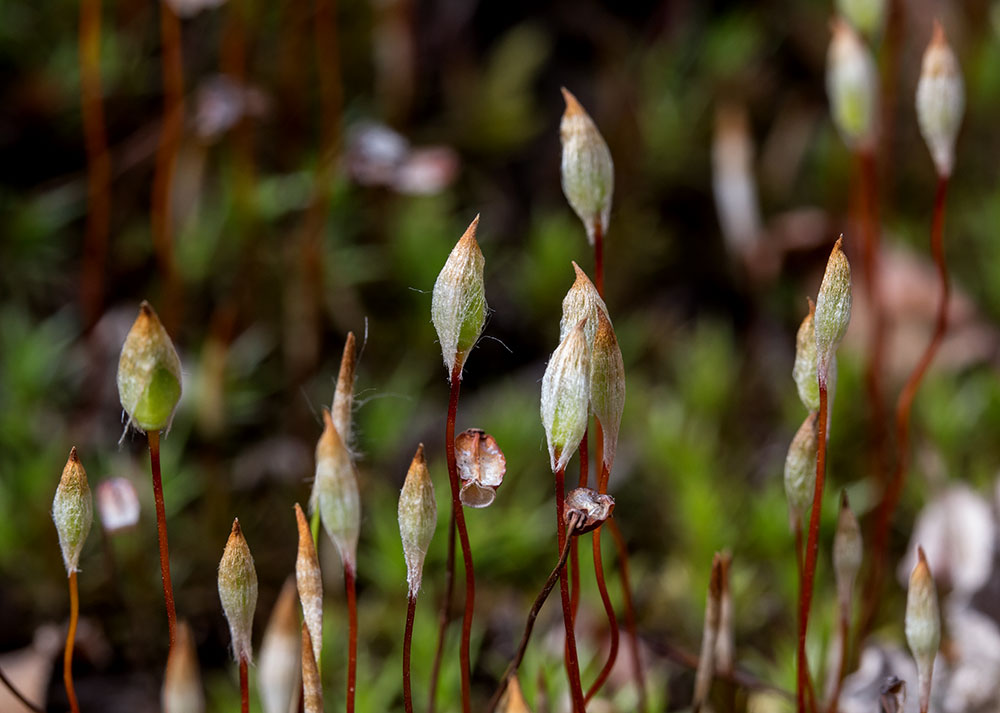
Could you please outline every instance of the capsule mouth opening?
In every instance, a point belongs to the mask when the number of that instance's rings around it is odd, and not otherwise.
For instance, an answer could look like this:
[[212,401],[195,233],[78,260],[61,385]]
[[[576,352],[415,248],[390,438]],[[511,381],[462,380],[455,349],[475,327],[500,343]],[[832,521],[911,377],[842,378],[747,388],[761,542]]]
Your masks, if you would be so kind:
[[466,481],[463,485],[460,491],[460,500],[464,506],[480,509],[488,507],[495,500],[496,492],[494,487],[484,486],[474,481]]

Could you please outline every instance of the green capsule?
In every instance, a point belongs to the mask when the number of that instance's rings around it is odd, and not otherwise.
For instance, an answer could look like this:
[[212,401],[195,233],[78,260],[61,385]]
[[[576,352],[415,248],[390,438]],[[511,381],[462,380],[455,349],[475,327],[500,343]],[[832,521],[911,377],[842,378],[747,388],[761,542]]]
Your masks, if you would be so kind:
[[487,308],[483,275],[485,260],[476,239],[476,232],[479,220],[478,214],[450,254],[435,283],[432,295],[431,314],[441,347],[443,360],[450,376],[458,372],[459,376],[469,353],[479,339],[484,325]]
[[78,458],[76,448],[72,447],[53,500],[52,515],[57,530],[67,575],[77,571],[81,550],[92,526],[93,514],[92,497],[85,470]]
[[182,392],[181,364],[173,343],[152,307],[144,301],[122,347],[117,374],[118,391],[122,407],[128,415],[128,424],[144,431],[158,431],[168,429]]

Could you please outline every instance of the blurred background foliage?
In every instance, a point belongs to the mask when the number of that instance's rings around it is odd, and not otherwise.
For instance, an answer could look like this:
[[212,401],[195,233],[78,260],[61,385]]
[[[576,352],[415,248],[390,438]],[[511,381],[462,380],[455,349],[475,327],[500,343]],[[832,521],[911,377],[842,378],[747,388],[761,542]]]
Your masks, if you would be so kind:
[[[561,298],[573,280],[572,259],[592,273],[593,260],[582,229],[561,195],[559,176],[560,85],[574,91],[602,129],[616,163],[616,189],[606,254],[606,297],[626,361],[628,400],[611,491],[631,553],[631,576],[655,709],[687,706],[694,674],[662,657],[662,644],[697,650],[712,552],[732,551],[737,660],[754,674],[785,689],[793,689],[796,577],[781,477],[786,448],[803,415],[791,378],[794,334],[837,232],[857,254],[851,194],[856,168],[827,118],[823,76],[831,6],[820,0],[498,3],[451,0],[339,0],[336,15],[342,113],[323,115],[313,36],[317,8],[306,0],[231,0],[182,20],[186,110],[172,199],[178,291],[169,306],[165,272],[151,244],[149,199],[162,101],[158,5],[147,0],[105,2],[100,64],[112,173],[111,224],[96,320],[89,321],[80,294],[87,198],[77,47],[78,2],[0,3],[0,641],[3,651],[27,647],[38,627],[66,616],[65,575],[48,509],[69,446],[76,444],[93,485],[115,475],[134,481],[144,508],[138,528],[104,539],[96,527],[81,559],[82,610],[98,643],[83,644],[76,677],[84,709],[154,710],[167,646],[144,439],[123,433],[114,377],[122,339],[142,298],[166,314],[185,369],[184,397],[162,452],[177,610],[194,625],[211,710],[233,710],[238,688],[216,589],[216,568],[233,517],[238,515],[257,563],[261,589],[255,641],[296,555],[292,503],[307,499],[321,406],[330,402],[345,333],[363,335],[355,417],[364,513],[359,561],[360,647],[358,710],[398,710],[406,583],[394,505],[415,445],[426,443],[442,521],[428,557],[414,638],[415,698],[423,702],[443,581],[448,492],[442,439],[448,385],[429,318],[430,288],[452,245],[478,212],[490,311],[485,336],[468,362],[457,426],[491,431],[507,454],[508,474],[493,507],[468,514],[479,592],[473,640],[476,694],[485,700],[512,651],[530,603],[555,559],[551,486],[538,411],[539,379],[557,340]],[[881,216],[885,243],[925,263],[934,174],[913,117],[912,95],[932,16],[942,16],[965,72],[969,99],[945,229],[951,272],[967,306],[965,327],[948,344],[915,404],[913,472],[893,529],[893,563],[901,555],[917,509],[948,482],[961,480],[989,493],[1000,454],[1000,388],[995,377],[1000,270],[997,110],[1000,106],[1000,7],[985,0],[960,4],[906,1],[894,116],[882,146]],[[828,555],[838,490],[846,487],[862,520],[879,499],[867,450],[872,430],[863,390],[863,341],[854,330],[841,355],[812,645],[817,666],[829,640],[834,598]],[[720,105],[743,107],[763,219],[753,255],[724,240],[713,200],[712,139]],[[564,692],[557,605],[548,605],[521,676],[529,701],[544,681],[551,697]],[[324,676],[330,709],[343,704],[344,605],[334,557],[328,550]],[[905,306],[892,317],[916,323],[918,337],[893,339],[883,388],[892,400],[930,329],[931,312]],[[607,630],[586,563],[580,640],[587,681],[599,670]],[[458,708],[457,627],[452,628],[439,698],[442,711]],[[220,73],[224,42],[236,32],[246,48],[246,87]],[[883,634],[900,639],[902,590],[891,583],[877,620]],[[919,271],[890,286],[904,306],[911,295],[936,294],[933,280]],[[635,693],[622,673],[606,689],[619,710],[633,710]],[[323,185],[321,134],[339,134],[332,177]],[[304,218],[316,200],[323,220],[313,243]],[[604,554],[612,596],[621,605],[611,545]],[[49,690],[54,711],[65,701],[58,675]]]

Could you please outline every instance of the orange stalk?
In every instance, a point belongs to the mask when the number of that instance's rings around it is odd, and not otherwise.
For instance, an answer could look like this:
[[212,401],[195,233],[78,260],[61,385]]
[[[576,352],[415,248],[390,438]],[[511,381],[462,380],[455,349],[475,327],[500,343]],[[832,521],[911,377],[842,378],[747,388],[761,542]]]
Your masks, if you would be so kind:
[[73,651],[78,621],[79,609],[77,574],[74,570],[69,576],[70,610],[70,619],[66,637],[63,662],[63,679],[70,707],[72,713],[79,713],[79,705],[76,696],[72,673],[72,667]]

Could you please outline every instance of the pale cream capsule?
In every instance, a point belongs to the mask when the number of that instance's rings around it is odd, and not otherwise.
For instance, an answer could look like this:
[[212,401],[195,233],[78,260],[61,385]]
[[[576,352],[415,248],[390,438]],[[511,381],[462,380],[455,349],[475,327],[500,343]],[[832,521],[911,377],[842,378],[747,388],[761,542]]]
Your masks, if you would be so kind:
[[921,132],[926,142],[939,175],[943,178],[949,178],[953,169],[955,142],[964,116],[965,95],[963,77],[956,57],[946,38],[941,24],[935,20],[932,38],[923,56],[922,69],[916,92],[916,111]]

